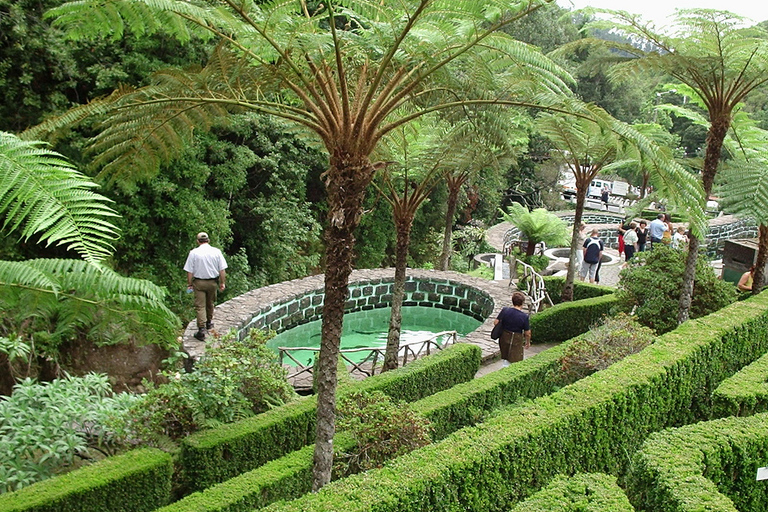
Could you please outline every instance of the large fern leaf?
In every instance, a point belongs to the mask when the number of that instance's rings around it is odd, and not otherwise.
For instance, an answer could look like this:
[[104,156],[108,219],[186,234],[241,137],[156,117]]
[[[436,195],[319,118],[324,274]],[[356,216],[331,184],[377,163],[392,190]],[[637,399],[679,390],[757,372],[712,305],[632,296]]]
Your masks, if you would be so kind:
[[88,337],[99,343],[111,344],[125,340],[129,335],[141,341],[155,343],[165,347],[173,347],[180,322],[177,316],[164,305],[165,290],[148,281],[124,277],[109,269],[92,265],[82,260],[56,259],[39,259],[20,262],[0,261],[0,310],[4,310],[4,322],[12,321],[19,325],[42,321],[48,328],[52,336],[61,337],[72,336],[76,332],[88,332]]
[[60,155],[47,149],[39,142],[23,141],[11,134],[0,131],[0,214],[3,218],[2,229],[9,231],[19,231],[25,240],[37,234],[41,241],[63,245],[81,255],[87,262],[96,263],[111,254],[111,241],[117,238],[117,228],[106,219],[118,216],[107,204],[111,200],[92,191],[97,186],[76,170]]

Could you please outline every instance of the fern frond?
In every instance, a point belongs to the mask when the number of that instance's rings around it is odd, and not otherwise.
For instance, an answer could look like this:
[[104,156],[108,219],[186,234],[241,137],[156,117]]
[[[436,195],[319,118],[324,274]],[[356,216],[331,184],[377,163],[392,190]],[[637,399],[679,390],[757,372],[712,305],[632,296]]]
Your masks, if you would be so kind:
[[0,132],[0,213],[4,216],[3,229],[10,231],[19,230],[24,240],[36,235],[49,244],[65,245],[67,249],[76,251],[88,262],[97,263],[112,253],[111,241],[117,238],[117,228],[106,219],[118,216],[107,204],[111,200],[92,191],[97,186],[76,170],[60,155],[45,148],[42,143],[23,141],[11,134]]
[[85,330],[100,343],[111,343],[122,341],[124,334],[132,335],[140,341],[157,343],[167,347],[173,346],[180,323],[178,317],[164,305],[165,291],[149,281],[124,277],[109,269],[97,267],[81,260],[39,259],[20,262],[0,261],[0,295],[4,296],[0,303],[7,312],[13,309],[16,318],[50,318],[57,334],[72,332],[75,328]]

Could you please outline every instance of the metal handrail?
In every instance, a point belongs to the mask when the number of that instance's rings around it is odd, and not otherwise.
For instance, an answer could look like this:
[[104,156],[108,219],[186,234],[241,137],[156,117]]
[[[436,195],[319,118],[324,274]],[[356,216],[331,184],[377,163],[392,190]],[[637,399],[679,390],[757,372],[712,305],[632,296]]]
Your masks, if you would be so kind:
[[[340,355],[349,367],[349,373],[357,372],[367,376],[374,376],[380,359],[383,363],[385,352],[387,347],[360,347],[340,350]],[[433,347],[438,351],[443,349],[450,344],[456,344],[458,336],[457,331],[443,331],[435,334],[426,339],[414,341],[399,345],[398,355],[402,358],[402,366],[407,365],[410,355],[413,361],[424,355],[430,355]],[[288,367],[297,370],[293,372],[289,371],[287,378],[291,380],[305,373],[312,374],[313,365],[304,365],[290,354],[294,351],[311,351],[316,353],[321,350],[316,347],[278,347],[280,365],[284,364],[285,356],[297,365]],[[352,361],[346,354],[366,351],[370,353],[362,361],[356,362]],[[438,339],[448,336],[447,340],[441,344]]]
[[[534,268],[523,261],[517,260],[515,263],[523,266],[523,276],[517,280],[519,284],[520,280],[525,280],[526,286],[526,293],[530,300],[528,309],[529,313],[538,312],[541,308],[541,306],[545,299],[548,301],[550,306],[554,305],[546,289],[546,286],[542,276],[536,272]],[[510,278],[510,284],[513,282]]]

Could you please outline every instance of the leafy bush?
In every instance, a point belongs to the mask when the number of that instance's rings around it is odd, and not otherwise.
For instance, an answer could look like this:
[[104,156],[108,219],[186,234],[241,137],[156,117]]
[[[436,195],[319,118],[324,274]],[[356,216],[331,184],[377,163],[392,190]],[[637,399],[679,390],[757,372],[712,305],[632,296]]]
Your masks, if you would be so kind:
[[615,362],[640,351],[649,345],[654,341],[655,335],[651,329],[640,325],[630,316],[624,313],[618,313],[615,317],[605,319],[602,324],[594,327],[583,336],[578,338],[568,346],[560,361],[559,378],[563,378],[568,382],[583,378],[595,372],[606,368]]
[[100,454],[107,455],[115,453],[127,439],[124,434],[107,426],[114,424],[114,418],[123,415],[135,398],[130,394],[122,394],[111,397],[111,388],[106,375],[89,374],[84,377],[69,377],[48,383],[37,383],[30,379],[25,379],[15,386],[13,394],[0,403],[0,493],[13,491],[35,482],[45,479],[73,465],[77,458],[92,459]]
[[429,421],[415,413],[409,407],[393,403],[388,396],[380,391],[353,392],[340,399],[337,418],[337,427],[340,432],[348,432],[356,442],[355,448],[347,453],[337,453],[334,458],[334,473],[340,477],[382,466],[387,461],[430,443],[430,435]]
[[241,341],[235,339],[233,333],[228,335],[208,346],[193,372],[168,375],[169,381],[158,386],[150,386],[150,390],[132,407],[128,420],[137,437],[153,444],[162,445],[162,440],[168,438],[175,440],[186,436],[200,429],[234,421],[260,413],[293,400],[299,397],[286,379],[286,371],[277,363],[275,354],[266,345],[266,341],[273,335],[257,330],[251,330],[248,337]]
[[[665,333],[675,328],[677,324],[678,303],[682,288],[685,263],[685,252],[665,247],[659,246],[652,251],[637,253],[631,261],[630,266],[622,271],[618,295],[619,300],[627,310],[635,308],[634,312],[639,322],[653,329],[658,333]],[[696,318],[715,312],[736,300],[736,291],[734,286],[717,278],[705,258],[699,258],[697,262],[690,316]]]

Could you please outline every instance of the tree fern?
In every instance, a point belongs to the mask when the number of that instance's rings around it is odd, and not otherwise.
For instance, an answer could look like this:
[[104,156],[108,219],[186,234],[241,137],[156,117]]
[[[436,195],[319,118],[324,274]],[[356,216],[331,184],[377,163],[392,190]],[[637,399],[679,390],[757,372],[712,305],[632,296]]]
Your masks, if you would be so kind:
[[0,132],[0,213],[4,218],[2,226],[4,231],[19,231],[26,241],[35,235],[48,244],[56,243],[79,253],[83,258],[92,263],[97,263],[109,255],[112,247],[110,242],[117,237],[117,228],[106,219],[118,216],[108,205],[108,199],[91,191],[97,186],[76,170],[59,155],[43,147],[41,143],[24,141],[8,133]]
[[81,333],[99,344],[114,344],[132,337],[142,342],[155,343],[164,347],[176,346],[176,335],[181,322],[163,303],[166,291],[148,281],[124,277],[111,270],[93,265],[81,260],[40,259],[21,262],[0,261],[0,310],[5,311],[1,323],[5,332],[13,332],[33,338],[47,332],[53,347]]

